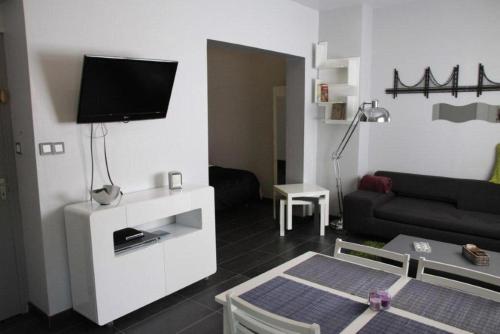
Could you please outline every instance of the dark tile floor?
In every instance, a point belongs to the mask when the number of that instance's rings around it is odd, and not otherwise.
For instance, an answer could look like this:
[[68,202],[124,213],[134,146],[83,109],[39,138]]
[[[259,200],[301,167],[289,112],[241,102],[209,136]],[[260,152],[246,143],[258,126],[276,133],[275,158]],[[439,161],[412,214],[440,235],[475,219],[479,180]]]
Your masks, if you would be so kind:
[[[99,327],[74,312],[70,312],[57,318],[49,330],[46,320],[33,313],[18,316],[0,323],[0,333],[10,334],[35,333],[133,333],[163,334],[176,333],[216,334],[222,333],[222,321],[221,306],[214,302],[214,297],[220,293],[310,250],[331,255],[337,235],[332,229],[327,228],[325,237],[320,237],[311,218],[294,217],[293,230],[286,233],[286,237],[280,237],[277,223],[272,219],[272,204],[268,200],[250,204],[245,207],[220,213],[216,215],[218,269],[217,273],[184,289],[114,321],[112,326]],[[359,238],[349,237],[349,240],[359,241]]]

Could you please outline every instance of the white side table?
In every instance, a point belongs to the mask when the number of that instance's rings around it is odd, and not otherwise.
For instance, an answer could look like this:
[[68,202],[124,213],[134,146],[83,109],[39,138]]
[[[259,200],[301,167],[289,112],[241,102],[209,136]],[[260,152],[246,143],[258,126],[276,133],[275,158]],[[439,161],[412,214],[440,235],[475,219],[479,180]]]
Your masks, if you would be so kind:
[[[329,215],[329,190],[319,186],[310,184],[285,184],[283,185],[274,185],[273,198],[273,211],[274,219],[276,219],[276,204],[277,194],[282,196],[286,198],[288,203],[292,203],[293,199],[299,197],[325,197],[325,209],[326,215]],[[292,227],[292,205],[287,205],[287,227]],[[325,221],[324,225],[322,224],[320,232],[323,236],[324,232],[324,226],[329,224],[329,219],[328,218],[324,219],[320,219],[320,221]]]

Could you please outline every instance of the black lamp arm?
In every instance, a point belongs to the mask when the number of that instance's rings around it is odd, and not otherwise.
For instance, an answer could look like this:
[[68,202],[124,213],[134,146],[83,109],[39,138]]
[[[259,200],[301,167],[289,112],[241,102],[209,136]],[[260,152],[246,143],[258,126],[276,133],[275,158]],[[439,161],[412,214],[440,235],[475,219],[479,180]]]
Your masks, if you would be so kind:
[[339,159],[344,151],[360,121],[360,115],[361,113],[364,109],[366,105],[370,105],[373,103],[371,102],[363,102],[359,107],[353,119],[338,146],[338,147],[331,157],[334,159]]
[[359,107],[353,119],[343,137],[338,147],[332,156],[334,166],[334,172],[336,179],[337,198],[338,202],[339,210],[339,225],[342,226],[343,212],[343,188],[342,181],[340,173],[340,159],[342,155],[357,127],[360,121],[360,116],[366,105],[373,105],[373,102],[363,102]]

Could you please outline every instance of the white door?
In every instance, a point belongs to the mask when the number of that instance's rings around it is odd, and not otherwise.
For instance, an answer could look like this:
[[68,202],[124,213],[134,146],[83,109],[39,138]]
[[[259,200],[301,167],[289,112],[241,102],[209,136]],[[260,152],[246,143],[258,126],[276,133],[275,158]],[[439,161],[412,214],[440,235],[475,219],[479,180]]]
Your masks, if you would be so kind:
[[[0,321],[17,314],[24,312],[26,308],[23,296],[21,279],[22,244],[16,174],[14,153],[12,139],[12,130],[9,104],[0,102]],[[5,92],[7,87],[6,68],[3,43],[3,34],[0,34],[0,89]],[[1,97],[6,95],[0,94]]]

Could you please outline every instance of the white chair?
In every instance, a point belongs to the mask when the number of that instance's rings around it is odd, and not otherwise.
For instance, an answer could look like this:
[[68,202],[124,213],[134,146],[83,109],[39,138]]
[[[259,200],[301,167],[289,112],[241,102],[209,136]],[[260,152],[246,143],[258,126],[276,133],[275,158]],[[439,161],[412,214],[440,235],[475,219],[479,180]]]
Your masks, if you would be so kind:
[[[402,254],[359,244],[346,242],[337,237],[335,245],[334,257],[339,259],[369,267],[402,276],[407,278],[410,258],[410,255],[406,254]],[[379,258],[388,259],[402,264],[400,266],[386,263],[349,254],[343,253],[342,250],[349,250],[356,251],[375,256]]]
[[485,273],[448,264],[427,260],[423,256],[419,260],[416,278],[421,281],[461,291],[498,302],[500,302],[500,292],[450,278],[440,276],[430,273],[426,273],[425,270],[428,269],[451,274],[458,278],[459,277],[467,278],[493,286],[500,287],[500,277],[499,277]]
[[247,302],[240,298],[228,293],[226,296],[229,321],[229,334],[293,334],[320,334],[320,326],[317,324],[307,324],[276,315],[272,313],[257,307]]
[[[323,196],[318,198],[320,209],[320,220],[319,218],[320,226],[320,234],[322,237],[325,233],[325,226],[328,225],[328,216],[326,212],[326,200]],[[285,236],[285,207],[289,204],[287,199],[280,199],[280,236]],[[306,207],[308,215],[313,215],[314,205],[311,201],[305,200],[293,199],[291,205],[302,205]],[[286,230],[292,230],[292,219],[288,219]]]

